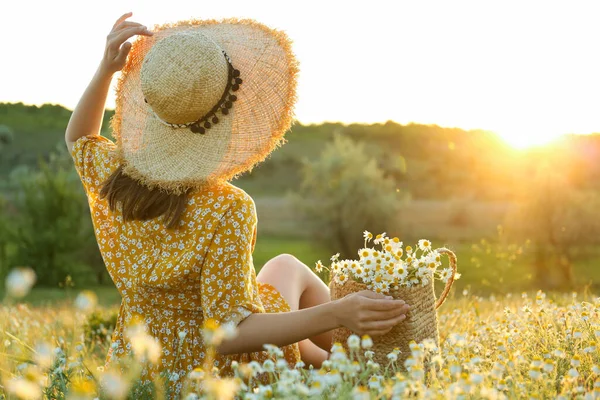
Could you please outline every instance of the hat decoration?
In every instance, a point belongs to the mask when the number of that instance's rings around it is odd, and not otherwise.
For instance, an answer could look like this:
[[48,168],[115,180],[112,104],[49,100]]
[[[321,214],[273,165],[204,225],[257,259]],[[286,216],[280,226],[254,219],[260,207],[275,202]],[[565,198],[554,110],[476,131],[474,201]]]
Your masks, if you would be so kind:
[[243,81],[240,76],[240,71],[234,68],[230,58],[224,50],[222,52],[228,63],[228,83],[222,96],[218,103],[205,115],[196,121],[184,124],[177,124],[164,121],[157,115],[155,114],[156,118],[158,119],[166,125],[175,128],[185,128],[190,127],[191,132],[203,134],[213,125],[218,123],[219,119],[216,114],[219,109],[223,115],[228,115],[230,110],[233,106],[233,102],[237,101],[237,96],[232,93],[238,91]]

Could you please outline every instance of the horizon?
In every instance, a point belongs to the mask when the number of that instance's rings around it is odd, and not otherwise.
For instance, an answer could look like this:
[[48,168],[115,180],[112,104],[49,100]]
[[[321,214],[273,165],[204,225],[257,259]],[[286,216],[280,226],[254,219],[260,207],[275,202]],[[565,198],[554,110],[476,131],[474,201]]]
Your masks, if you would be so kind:
[[[365,124],[383,123],[390,120],[400,124],[418,124],[494,132],[517,148],[545,143],[566,134],[592,134],[600,131],[599,101],[596,94],[600,91],[600,55],[592,50],[597,47],[600,27],[594,20],[600,5],[591,0],[568,4],[538,1],[524,3],[513,0],[500,2],[456,1],[391,2],[375,0],[368,3],[332,1],[326,2],[307,1],[292,14],[272,0],[264,0],[251,3],[235,0],[222,4],[202,4],[202,11],[193,0],[173,0],[167,9],[150,2],[108,0],[102,3],[82,3],[72,0],[60,0],[52,3],[35,1],[39,12],[30,14],[31,3],[4,4],[0,17],[0,31],[7,38],[16,31],[22,31],[22,40],[5,42],[5,53],[12,54],[19,63],[5,63],[0,66],[0,101],[35,105],[56,104],[72,110],[93,74],[102,54],[106,35],[116,18],[126,11],[133,11],[133,20],[150,26],[195,17],[220,19],[234,15],[239,18],[252,18],[288,33],[300,64],[296,118],[304,124],[320,123]],[[114,109],[114,87],[115,77],[106,105],[106,109]],[[15,15],[26,15],[33,29],[23,31],[21,19]],[[55,60],[58,53],[62,62],[47,62],[39,69],[40,60]],[[22,43],[36,46],[34,52]],[[309,3],[319,7],[317,14]]]
[[[510,145],[519,149],[541,147],[557,141],[561,138],[568,136],[591,136],[600,135],[600,130],[597,132],[583,133],[569,132],[558,135],[548,142],[521,147],[515,146],[503,138],[501,134],[492,130],[483,128],[474,128],[468,129],[458,126],[446,126],[434,123],[425,123],[414,121],[410,121],[405,123],[390,119],[383,121],[361,122],[353,121],[349,122],[345,121],[337,121],[329,120],[313,122],[308,122],[302,121],[297,118],[293,118],[293,121],[305,126],[331,124],[338,124],[346,127],[354,124],[367,126],[376,125],[384,125],[390,122],[402,126],[416,125],[432,127],[438,127],[444,129],[455,129],[462,130],[468,133],[475,132],[489,133],[495,135]],[[72,112],[73,109],[57,103],[49,103],[35,104],[20,102],[10,102],[0,101],[0,105],[4,104],[15,105],[21,104],[27,107],[35,107],[40,108],[43,106],[58,106]],[[115,112],[115,108],[105,108],[105,111]]]

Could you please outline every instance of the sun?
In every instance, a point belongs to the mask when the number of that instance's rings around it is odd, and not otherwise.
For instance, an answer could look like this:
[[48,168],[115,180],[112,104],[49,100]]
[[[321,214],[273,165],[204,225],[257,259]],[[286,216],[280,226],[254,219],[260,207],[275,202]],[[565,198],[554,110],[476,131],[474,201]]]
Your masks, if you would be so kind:
[[560,133],[552,132],[542,132],[530,130],[503,130],[501,131],[497,131],[498,136],[502,138],[508,144],[517,149],[526,149],[548,145],[555,141],[564,134]]

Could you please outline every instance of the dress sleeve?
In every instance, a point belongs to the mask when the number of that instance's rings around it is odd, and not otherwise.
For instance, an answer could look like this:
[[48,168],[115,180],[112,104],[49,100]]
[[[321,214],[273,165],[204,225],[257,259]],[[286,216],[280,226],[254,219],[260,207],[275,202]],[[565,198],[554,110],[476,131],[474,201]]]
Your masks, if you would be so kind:
[[115,144],[109,139],[99,135],[92,136],[84,136],[75,141],[71,153],[77,171],[80,177],[87,194],[98,194],[104,181],[109,177],[114,168],[114,161],[111,152],[115,148]]
[[253,313],[264,313],[265,309],[259,297],[255,269],[253,264],[252,253],[254,245],[257,220],[254,202],[251,198],[235,201],[222,218],[215,232],[204,263],[201,274],[201,298],[202,310],[205,318],[212,318],[220,324],[230,322],[236,325]]

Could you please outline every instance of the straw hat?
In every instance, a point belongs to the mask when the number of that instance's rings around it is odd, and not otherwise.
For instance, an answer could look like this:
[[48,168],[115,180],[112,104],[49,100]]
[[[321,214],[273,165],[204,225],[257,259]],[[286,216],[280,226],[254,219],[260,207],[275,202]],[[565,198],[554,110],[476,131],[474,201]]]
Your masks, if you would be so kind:
[[291,49],[291,41],[284,32],[270,28],[254,20],[229,18],[221,20],[190,20],[154,27],[152,37],[141,36],[134,42],[126,65],[123,70],[117,86],[116,111],[111,123],[117,142],[116,156],[123,167],[123,172],[150,188],[157,188],[174,193],[181,193],[191,188],[214,184],[232,179],[262,161],[278,146],[283,143],[283,136],[291,125],[296,97],[296,82],[298,63]]

